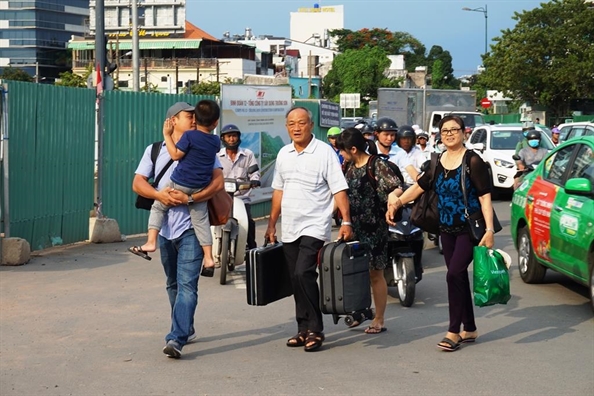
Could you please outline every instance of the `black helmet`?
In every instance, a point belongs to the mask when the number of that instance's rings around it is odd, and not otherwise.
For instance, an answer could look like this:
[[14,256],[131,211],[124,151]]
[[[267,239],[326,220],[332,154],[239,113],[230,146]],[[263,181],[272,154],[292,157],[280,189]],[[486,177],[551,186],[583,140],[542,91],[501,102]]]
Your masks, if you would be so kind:
[[378,119],[375,127],[375,131],[378,132],[386,131],[391,132],[396,132],[398,131],[398,127],[396,123],[393,119],[387,117],[383,117]]
[[399,128],[397,137],[398,139],[405,138],[409,138],[413,139],[413,142],[416,138],[416,133],[412,127],[408,125],[404,125]]
[[529,130],[526,136],[526,139],[529,140],[541,140],[541,135],[540,131],[533,129],[531,130]]
[[[234,149],[238,147],[240,145],[241,141],[241,132],[237,126],[233,124],[229,124],[224,126],[221,130],[220,135],[221,141],[223,145],[225,148]],[[239,137],[237,143],[233,145],[231,145],[227,144],[223,138],[224,135],[228,133],[233,133],[231,132],[238,133]]]
[[374,128],[364,121],[360,121],[353,127],[359,130],[362,134],[371,134],[374,132]]

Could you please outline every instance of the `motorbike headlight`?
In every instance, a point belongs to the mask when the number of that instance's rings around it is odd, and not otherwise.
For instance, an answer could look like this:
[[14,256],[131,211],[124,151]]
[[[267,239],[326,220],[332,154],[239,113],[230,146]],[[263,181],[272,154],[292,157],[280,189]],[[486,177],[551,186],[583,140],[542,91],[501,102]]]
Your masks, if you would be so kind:
[[513,168],[516,166],[515,163],[508,161],[500,159],[494,159],[493,161],[496,166],[500,167],[509,168]]
[[225,182],[224,184],[224,188],[226,192],[231,193],[235,193],[236,189],[236,183],[234,182]]

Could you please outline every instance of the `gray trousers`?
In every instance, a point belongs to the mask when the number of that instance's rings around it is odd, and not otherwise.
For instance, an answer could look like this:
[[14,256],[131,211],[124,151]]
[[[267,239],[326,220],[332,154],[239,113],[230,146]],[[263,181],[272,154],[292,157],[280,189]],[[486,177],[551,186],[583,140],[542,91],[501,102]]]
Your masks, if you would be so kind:
[[[207,201],[203,201],[201,202],[195,202],[189,206],[189,210],[192,224],[197,238],[201,246],[208,246],[213,244],[210,228],[207,205]],[[165,214],[170,207],[161,203],[160,201],[155,200],[151,208],[148,223],[148,229],[161,229]],[[176,190],[178,190],[188,195],[191,195],[202,190],[204,188],[195,189],[179,185],[171,181],[168,186]]]

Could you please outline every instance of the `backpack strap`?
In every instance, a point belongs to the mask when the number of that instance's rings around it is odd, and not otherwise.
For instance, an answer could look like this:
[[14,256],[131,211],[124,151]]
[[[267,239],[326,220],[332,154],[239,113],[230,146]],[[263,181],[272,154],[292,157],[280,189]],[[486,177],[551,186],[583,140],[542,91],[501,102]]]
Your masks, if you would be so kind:
[[375,162],[378,158],[378,155],[371,155],[368,159],[366,166],[366,173],[371,184],[373,188],[373,189],[377,189],[377,181],[375,177]]
[[[163,145],[163,141],[159,141],[153,143],[151,150],[151,159],[153,166],[153,175],[156,170],[156,161],[159,154]],[[172,164],[174,162],[172,158],[169,161],[154,179],[153,186],[158,186],[158,184],[164,175],[167,170]]]

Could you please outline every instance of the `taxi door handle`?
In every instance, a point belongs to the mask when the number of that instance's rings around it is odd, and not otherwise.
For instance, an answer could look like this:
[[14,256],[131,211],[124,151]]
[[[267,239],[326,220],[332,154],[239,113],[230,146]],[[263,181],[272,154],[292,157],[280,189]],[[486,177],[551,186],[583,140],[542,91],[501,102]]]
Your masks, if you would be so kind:
[[527,200],[530,202],[533,202],[534,201],[534,197],[532,195],[528,195],[530,196],[527,196]]
[[563,207],[557,205],[556,204],[554,208],[555,210],[555,211],[559,212],[563,211]]

